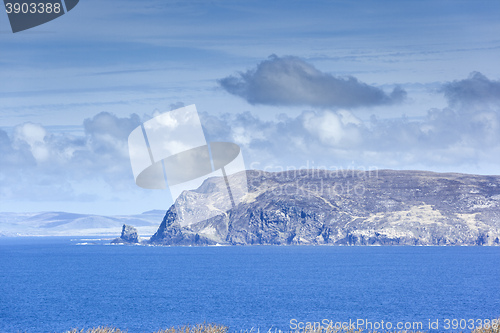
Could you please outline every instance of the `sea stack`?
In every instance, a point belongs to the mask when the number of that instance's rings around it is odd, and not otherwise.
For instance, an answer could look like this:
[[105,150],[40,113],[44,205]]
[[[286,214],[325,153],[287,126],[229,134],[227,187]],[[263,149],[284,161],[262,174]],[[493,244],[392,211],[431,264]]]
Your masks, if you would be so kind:
[[112,243],[117,244],[137,244],[141,241],[136,228],[132,226],[124,224],[122,228],[122,232],[120,237],[113,240]]

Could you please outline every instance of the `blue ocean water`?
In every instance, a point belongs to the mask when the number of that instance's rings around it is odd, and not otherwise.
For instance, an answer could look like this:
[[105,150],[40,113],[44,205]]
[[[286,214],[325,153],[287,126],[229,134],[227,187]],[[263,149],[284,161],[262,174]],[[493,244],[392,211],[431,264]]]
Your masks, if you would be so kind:
[[228,325],[231,331],[279,329],[289,331],[292,326],[307,322],[337,323],[362,320],[373,323],[388,322],[395,328],[396,323],[421,322],[426,331],[429,322],[438,320],[439,331],[446,332],[445,319],[477,320],[500,317],[500,247],[278,247],[266,246],[244,247],[163,247],[92,245],[75,245],[83,241],[64,238],[0,238],[0,332],[63,332],[75,327],[84,328],[108,325],[133,332],[148,332],[177,325],[213,322]]

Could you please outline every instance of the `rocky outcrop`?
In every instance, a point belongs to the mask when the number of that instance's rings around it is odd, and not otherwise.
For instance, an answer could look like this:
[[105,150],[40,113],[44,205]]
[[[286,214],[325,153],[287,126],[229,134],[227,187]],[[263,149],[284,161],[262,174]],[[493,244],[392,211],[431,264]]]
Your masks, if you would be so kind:
[[117,244],[137,244],[141,242],[141,240],[138,234],[136,229],[132,226],[124,224],[122,228],[121,236],[120,237],[113,240],[112,243]]
[[[484,176],[448,173],[382,170],[366,172],[351,170],[332,171],[320,170],[296,170],[287,172],[271,173],[260,171],[247,171],[248,193],[239,204],[229,211],[207,220],[182,227],[178,222],[175,203],[167,212],[158,230],[148,241],[153,244],[164,245],[210,245],[214,244],[249,245],[255,244],[296,245],[500,245],[500,176]],[[224,188],[218,184],[224,181],[218,178],[210,178],[196,191],[185,192],[177,200],[185,201],[206,188]],[[210,182],[218,186],[208,186]],[[237,174],[230,177],[242,177]]]

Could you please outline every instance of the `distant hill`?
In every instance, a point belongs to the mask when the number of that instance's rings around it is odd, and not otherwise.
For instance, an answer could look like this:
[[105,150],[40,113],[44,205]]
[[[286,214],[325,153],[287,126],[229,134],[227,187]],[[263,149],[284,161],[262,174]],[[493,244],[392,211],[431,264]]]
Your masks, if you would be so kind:
[[[246,171],[249,190],[243,201],[227,213],[182,228],[177,218],[176,205],[183,205],[196,198],[192,211],[203,210],[203,206],[211,207],[210,196],[203,193],[205,188],[212,192],[225,188],[225,184],[222,178],[210,178],[195,191],[184,192],[167,212],[158,230],[150,239],[150,243],[160,245],[250,244],[281,245],[289,244],[370,245],[500,245],[500,176],[487,176],[417,171],[402,171],[384,170],[365,172],[351,170],[337,171],[302,170],[275,173]],[[242,177],[241,173],[230,177]]]
[[166,211],[154,210],[135,215],[111,216],[92,215],[61,212],[19,213],[0,213],[0,235],[7,236],[115,236],[120,233],[123,224],[128,224],[136,226],[140,234],[148,236],[154,233],[158,225]]

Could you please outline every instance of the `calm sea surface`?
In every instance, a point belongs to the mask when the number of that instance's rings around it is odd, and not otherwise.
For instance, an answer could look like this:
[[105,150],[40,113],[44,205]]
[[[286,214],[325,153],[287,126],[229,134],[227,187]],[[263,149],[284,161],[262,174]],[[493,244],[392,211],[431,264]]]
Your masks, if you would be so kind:
[[306,322],[352,323],[361,320],[377,325],[391,323],[394,329],[398,323],[421,322],[426,331],[430,320],[437,323],[441,332],[459,331],[445,328],[447,319],[465,319],[469,322],[500,317],[500,248],[486,247],[160,247],[93,245],[76,245],[85,241],[66,238],[0,238],[0,332],[63,332],[75,327],[86,328],[107,324],[131,332],[150,332],[175,325],[213,322],[228,325],[232,331],[249,330],[288,330]]

